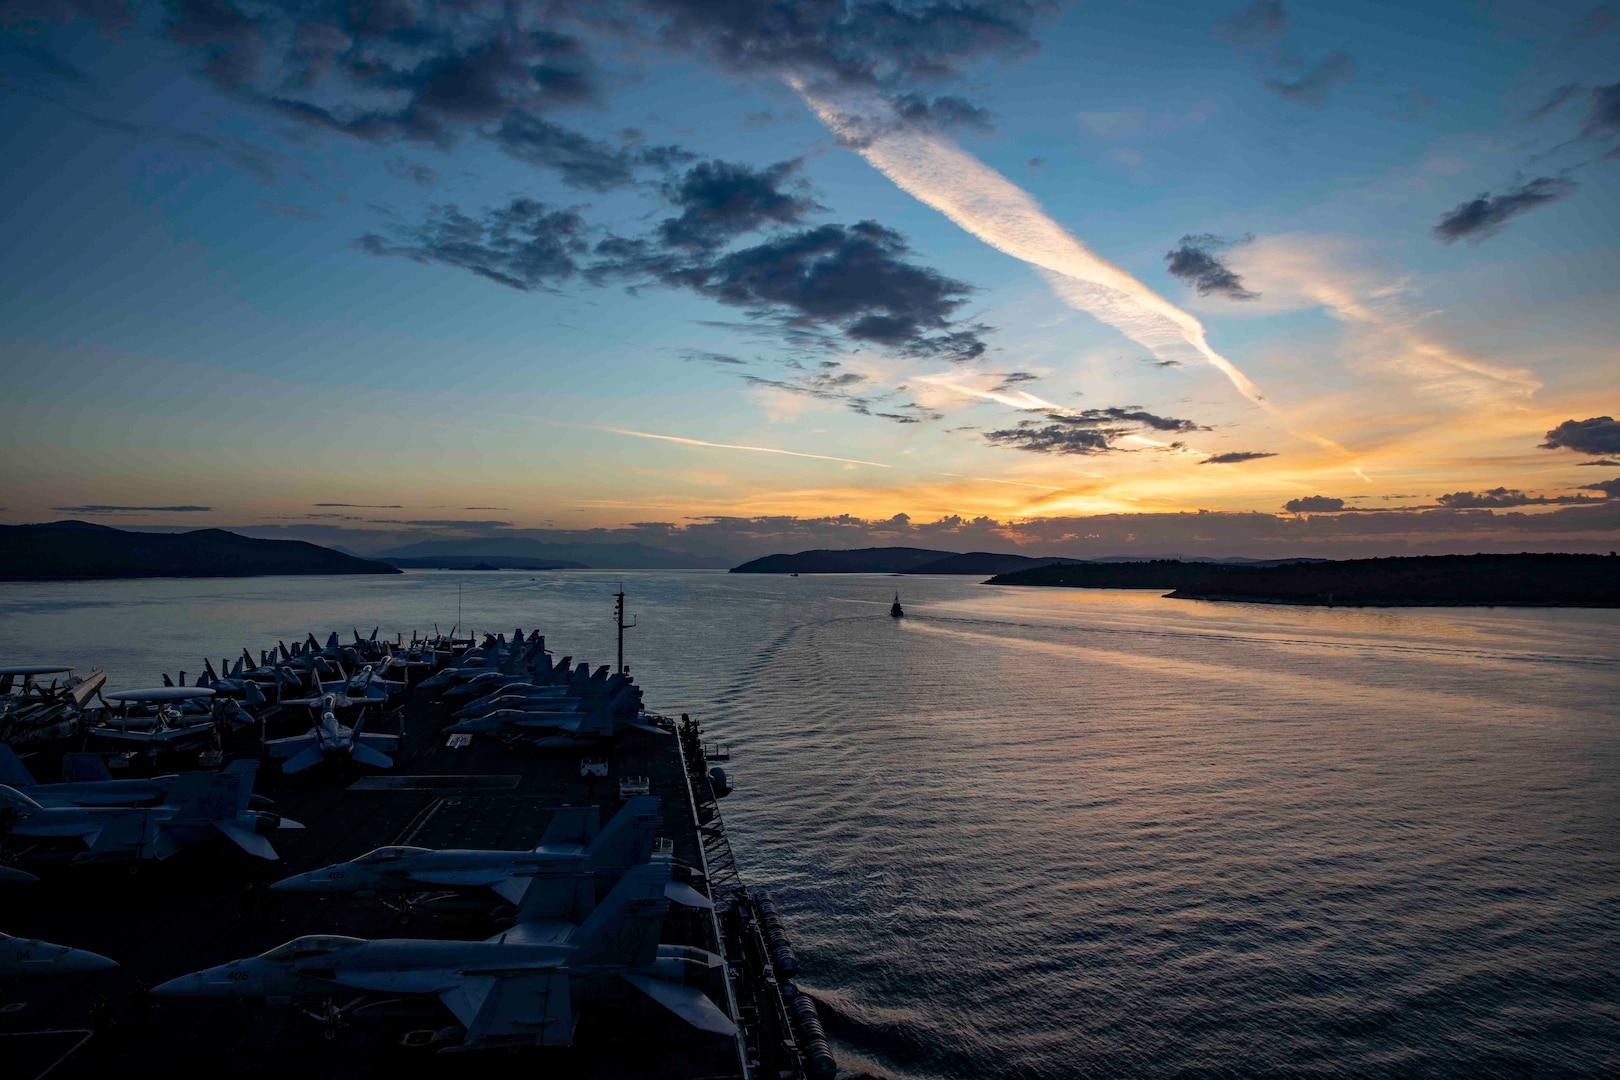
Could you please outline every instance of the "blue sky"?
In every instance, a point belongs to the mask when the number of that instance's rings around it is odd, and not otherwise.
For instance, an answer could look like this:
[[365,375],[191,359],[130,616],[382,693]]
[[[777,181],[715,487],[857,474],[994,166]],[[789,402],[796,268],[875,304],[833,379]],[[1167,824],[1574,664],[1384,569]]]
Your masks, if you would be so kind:
[[1620,518],[1605,504],[1620,443],[1616,382],[1620,21],[1611,7],[1576,4],[1301,5],[685,4],[470,6],[203,1],[123,7],[107,0],[7,3],[0,38],[0,149],[7,159],[0,320],[1,522],[48,520],[88,506],[107,522],[445,534],[777,519],[983,519],[990,542],[1047,544],[1091,535],[1086,524],[1176,513],[1300,514],[1301,499],[1357,536],[1369,509],[1409,508],[1399,543],[1515,544],[1526,527],[1567,547],[1613,545]]

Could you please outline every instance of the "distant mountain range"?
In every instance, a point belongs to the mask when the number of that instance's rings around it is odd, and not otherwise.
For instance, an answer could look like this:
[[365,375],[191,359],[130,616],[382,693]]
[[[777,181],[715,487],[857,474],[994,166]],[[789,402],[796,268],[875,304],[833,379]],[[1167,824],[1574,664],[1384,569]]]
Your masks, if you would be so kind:
[[584,563],[569,561],[543,559],[521,556],[493,555],[449,555],[414,557],[387,556],[378,560],[402,569],[493,570],[529,570],[588,569]]
[[550,543],[523,537],[489,537],[460,540],[423,541],[380,552],[373,557],[389,561],[410,560],[417,565],[426,565],[418,560],[464,559],[504,568],[541,569],[549,567],[519,565],[516,559],[550,563],[552,568],[629,569],[723,569],[731,562],[724,557],[692,555],[633,542],[615,543]]
[[1163,560],[1135,563],[1063,563],[993,576],[989,584],[1063,587],[1168,590],[1171,598],[1319,605],[1370,606],[1620,606],[1620,556],[1525,553],[1504,555],[1428,556],[1346,560],[1316,560],[1262,564],[1216,564]]
[[101,579],[155,577],[219,577],[287,575],[398,574],[398,568],[301,541],[253,539],[217,529],[167,534],[126,531],[82,521],[70,520],[43,524],[0,527],[0,579]]
[[[938,550],[895,547],[835,550],[819,549],[790,554],[775,554],[756,559],[733,568],[732,573],[806,574],[843,573],[882,573],[918,575],[998,575],[1080,561],[1061,557],[1035,557],[1004,553],[980,552],[958,553]],[[1186,560],[1209,564],[1274,565],[1295,560]],[[1115,556],[1087,562],[1094,564],[1122,564],[1148,561],[1145,557]]]

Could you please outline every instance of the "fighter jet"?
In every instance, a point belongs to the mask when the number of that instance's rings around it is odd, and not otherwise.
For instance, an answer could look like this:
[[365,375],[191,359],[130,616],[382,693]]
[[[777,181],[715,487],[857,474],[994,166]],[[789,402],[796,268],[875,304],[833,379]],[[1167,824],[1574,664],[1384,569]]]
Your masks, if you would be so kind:
[[46,975],[74,975],[91,973],[117,967],[117,963],[96,953],[54,944],[35,939],[16,937],[0,933],[0,980],[5,980]]
[[[242,659],[237,659],[234,669],[222,659],[221,669],[228,672],[229,676],[220,676],[209,660],[204,658],[204,673],[198,677],[195,686],[213,689],[216,694],[228,695],[248,705],[261,705],[267,701],[259,681],[244,677]],[[293,685],[298,685],[294,678]]]
[[[280,858],[265,836],[279,829],[303,829],[303,825],[272,813],[249,809],[257,761],[236,761],[220,772],[180,773],[162,804],[148,808],[46,806],[12,787],[0,785],[0,810],[8,820],[3,829],[11,838],[82,845],[83,849],[72,856],[73,863],[167,859],[187,846],[224,836],[252,855],[269,860]],[[31,849],[30,856],[44,853]]]
[[[327,693],[318,697],[284,703],[309,706],[318,712],[318,718],[308,732],[302,735],[268,740],[264,745],[271,758],[285,758],[281,771],[290,775],[327,760],[347,757],[356,762],[384,769],[391,769],[394,763],[389,756],[398,749],[399,736],[363,732],[365,706],[377,703],[369,699],[355,700],[336,693]],[[361,714],[351,727],[338,722],[336,710],[355,705],[361,706]]]
[[181,998],[330,998],[343,992],[384,995],[419,994],[437,996],[467,1030],[457,1049],[571,1045],[579,1008],[622,993],[626,983],[701,1030],[734,1037],[737,1026],[698,987],[711,981],[723,960],[702,950],[658,944],[669,901],[662,895],[671,870],[668,860],[658,859],[628,871],[590,916],[558,942],[532,943],[510,930],[481,942],[312,936],[295,939],[266,953],[176,978],[153,988],[154,995]]
[[549,707],[542,703],[526,709],[505,709],[458,721],[445,729],[448,733],[465,734],[534,735],[533,746],[542,749],[568,749],[609,740],[623,727],[666,736],[670,731],[641,719],[641,691],[629,683],[628,677],[616,674],[612,679],[620,680],[611,697],[604,699],[599,695],[560,707]]
[[[563,808],[554,813],[537,847],[529,851],[382,847],[356,859],[283,879],[271,887],[279,891],[397,895],[449,890],[476,893],[492,892],[508,904],[519,904],[535,875],[543,871],[572,870],[609,878],[617,876],[649,859],[661,819],[659,797],[650,795],[632,797],[598,833],[595,807]],[[688,885],[672,881],[671,897],[681,902],[701,906],[705,899]]]
[[[144,778],[113,778],[101,755],[90,753],[68,753],[63,756],[61,783],[39,784],[9,745],[0,744],[0,782],[22,792],[44,807],[134,806],[161,802],[168,796],[178,778],[178,773]],[[252,794],[251,805],[270,805],[270,799]]]

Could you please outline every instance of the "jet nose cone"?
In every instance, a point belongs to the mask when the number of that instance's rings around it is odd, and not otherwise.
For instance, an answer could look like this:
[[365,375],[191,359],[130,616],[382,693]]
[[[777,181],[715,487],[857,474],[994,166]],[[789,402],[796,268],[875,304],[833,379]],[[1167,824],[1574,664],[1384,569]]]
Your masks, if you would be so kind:
[[159,984],[150,990],[154,996],[178,998],[199,996],[204,984],[203,974],[199,972],[181,976]]
[[65,973],[76,974],[98,972],[118,967],[117,962],[102,955],[84,950],[72,949],[59,961],[58,968]]
[[316,880],[316,873],[305,873],[288,877],[273,883],[270,887],[273,891],[297,893],[302,892],[329,891],[332,883],[322,880]]

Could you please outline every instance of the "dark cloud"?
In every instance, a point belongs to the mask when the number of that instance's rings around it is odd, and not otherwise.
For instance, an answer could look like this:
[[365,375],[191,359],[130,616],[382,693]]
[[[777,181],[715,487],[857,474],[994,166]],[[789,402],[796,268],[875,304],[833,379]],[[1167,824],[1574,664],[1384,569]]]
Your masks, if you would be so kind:
[[1581,132],[1584,138],[1606,138],[1620,134],[1620,83],[1592,88],[1589,93],[1589,107]]
[[1509,220],[1544,204],[1555,201],[1573,191],[1577,185],[1565,179],[1542,177],[1530,181],[1497,197],[1486,192],[1474,199],[1460,204],[1442,217],[1432,230],[1437,239],[1447,244],[1463,238],[1474,244],[1499,232]]
[[425,165],[399,158],[387,162],[388,171],[395,176],[424,187],[433,186],[438,178],[436,171]]
[[993,373],[999,380],[991,389],[995,392],[1004,392],[1012,390],[1023,384],[1040,381],[1040,376],[1025,371],[1014,371],[1005,373]]
[[134,506],[95,504],[74,506],[52,506],[52,510],[58,512],[91,515],[117,514],[139,512],[188,513],[213,511],[214,507],[193,505],[153,506]]
[[1177,368],[1185,366],[1181,362],[1173,359],[1158,359],[1151,357],[1141,358],[1141,362],[1157,367],[1164,368]]
[[941,96],[930,99],[924,95],[913,92],[897,96],[891,103],[897,120],[908,126],[932,131],[953,132],[968,130],[986,132],[993,130],[990,114],[962,98],[954,96]]
[[723,304],[744,309],[757,320],[773,320],[788,330],[834,329],[847,341],[874,344],[909,354],[959,361],[976,358],[985,351],[981,327],[960,328],[950,318],[972,292],[971,286],[907,261],[909,250],[900,234],[869,220],[847,226],[832,224],[779,236],[759,244],[703,259],[682,259],[643,240],[610,240],[597,247],[602,259],[593,272],[597,278],[649,276],[668,287],[685,288]]
[[984,435],[987,442],[995,446],[1040,453],[1052,453],[1070,455],[1094,455],[1116,450],[1111,441],[1121,435],[1127,433],[1127,429],[1078,429],[1056,424],[1041,426],[1030,421],[1015,428],[988,431]]
[[1579,467],[1611,467],[1620,466],[1620,460],[1613,460],[1605,458],[1591,461],[1575,463]]
[[1026,162],[1026,166],[1032,169],[1040,170],[1045,168],[1047,164],[1046,158],[1037,156],[1029,158]]
[[1601,35],[1620,23],[1620,16],[1606,5],[1599,5],[1587,12],[1572,30],[1569,36],[1570,40],[1587,39]]
[[1579,83],[1568,83],[1552,91],[1542,104],[1529,114],[1529,119],[1539,119],[1549,114],[1579,94],[1583,88]]
[[1337,498],[1317,495],[1293,499],[1284,504],[1284,510],[1291,513],[1330,512],[1345,510],[1345,500]]
[[1530,505],[1574,504],[1601,501],[1593,497],[1576,495],[1565,496],[1530,495],[1520,490],[1498,487],[1481,492],[1465,491],[1440,495],[1435,502],[1439,507],[1452,509],[1503,508]]
[[1608,415],[1580,420],[1569,419],[1546,433],[1546,441],[1539,446],[1545,449],[1567,448],[1583,454],[1594,455],[1620,454],[1620,423]]
[[664,168],[693,156],[675,146],[614,146],[551,122],[525,110],[513,110],[504,117],[492,138],[503,151],[518,160],[557,171],[564,183],[577,188],[601,192],[628,185],[634,180],[636,169],[647,166]]
[[130,26],[134,20],[133,5],[127,0],[5,0],[0,5],[0,26],[17,23],[69,22],[82,16],[99,24],[105,34]]
[[[342,96],[343,104],[324,104],[308,96],[277,95],[268,102],[305,123],[364,138],[378,140],[404,139],[450,145],[465,127],[501,119],[516,110],[585,103],[598,95],[581,40],[546,29],[524,29],[493,13],[459,19],[460,33],[450,23],[456,15],[447,9],[430,9],[445,25],[390,26],[383,28],[339,27],[329,40],[351,42],[342,54],[321,62],[318,48],[305,58],[307,78],[322,89],[329,80],[338,83],[327,92]],[[370,103],[380,95],[399,103],[378,108]],[[357,4],[350,12],[364,15],[368,9]]]
[[1217,294],[1233,300],[1243,301],[1257,299],[1259,295],[1244,287],[1240,276],[1230,270],[1215,253],[1233,243],[1211,234],[1183,235],[1177,248],[1165,254],[1169,274],[1196,288],[1199,295]]
[[1293,82],[1270,78],[1265,79],[1265,85],[1284,99],[1296,103],[1318,108],[1325,106],[1330,91],[1336,86],[1350,82],[1354,78],[1355,66],[1351,57],[1341,51],[1335,51],[1327,56],[1308,72]]
[[[990,445],[1033,452],[1072,455],[1092,455],[1122,450],[1114,444],[1117,439],[1144,429],[1162,432],[1191,432],[1206,429],[1192,421],[1160,416],[1132,406],[1091,409],[1073,412],[1047,412],[1043,421],[1029,420],[1020,422],[1017,427],[986,432],[984,436]],[[1179,448],[1181,443],[1172,443],[1170,448]]]
[[310,222],[323,220],[323,216],[318,212],[299,205],[260,200],[257,205],[276,216],[290,219]]
[[708,363],[723,366],[746,366],[747,362],[738,358],[725,354],[694,350],[689,350],[681,354],[681,359],[690,362],[697,362]]
[[198,50],[202,54],[204,70],[222,88],[236,91],[254,80],[260,75],[265,45],[258,20],[248,15],[229,0],[172,0],[165,35],[177,44]]
[[[164,34],[199,56],[204,72],[226,91],[320,129],[377,142],[405,140],[449,147],[469,132],[488,137],[517,160],[557,171],[566,184],[599,192],[631,183],[637,167],[662,167],[691,157],[675,148],[606,144],[540,115],[553,109],[595,103],[601,96],[600,78],[582,39],[546,23],[542,8],[480,0],[428,5],[395,0],[364,4],[272,3],[240,7],[232,0],[174,0]],[[414,165],[398,174],[419,183],[430,183],[431,171]]]
[[1206,465],[1240,463],[1247,461],[1278,456],[1275,452],[1258,452],[1232,451],[1212,455],[1199,464]]
[[368,254],[409,258],[420,263],[437,263],[459,267],[516,290],[533,291],[571,278],[578,268],[576,258],[587,252],[584,221],[574,210],[557,210],[528,198],[520,198],[477,219],[466,216],[454,205],[434,207],[426,224],[404,233],[399,243],[375,234],[363,235],[354,245]]
[[388,509],[403,508],[402,504],[357,504],[341,502],[319,502],[312,505],[322,508],[369,508]]
[[495,506],[469,506],[461,508],[468,511],[508,511],[510,508]]
[[709,251],[718,249],[742,234],[767,226],[796,224],[821,207],[808,197],[783,190],[783,185],[800,166],[798,161],[783,162],[757,171],[745,165],[714,160],[701,163],[688,170],[680,179],[665,186],[664,195],[683,212],[677,217],[665,220],[658,228],[659,239],[667,247]]
[[1612,479],[1581,486],[1581,490],[1588,490],[1600,492],[1608,499],[1620,499],[1620,477]]
[[911,83],[949,78],[983,55],[1021,56],[1036,49],[1030,28],[1042,5],[1030,2],[976,2],[972,0],[925,0],[901,5],[887,0],[809,0],[797,4],[773,0],[630,0],[622,6],[602,5],[597,17],[616,30],[668,48],[694,53],[734,73],[778,78],[787,72],[808,80],[862,87],[911,89]]
[[1282,0],[1256,0],[1226,19],[1216,24],[1215,32],[1239,48],[1260,45],[1276,45],[1288,31],[1289,21]]

